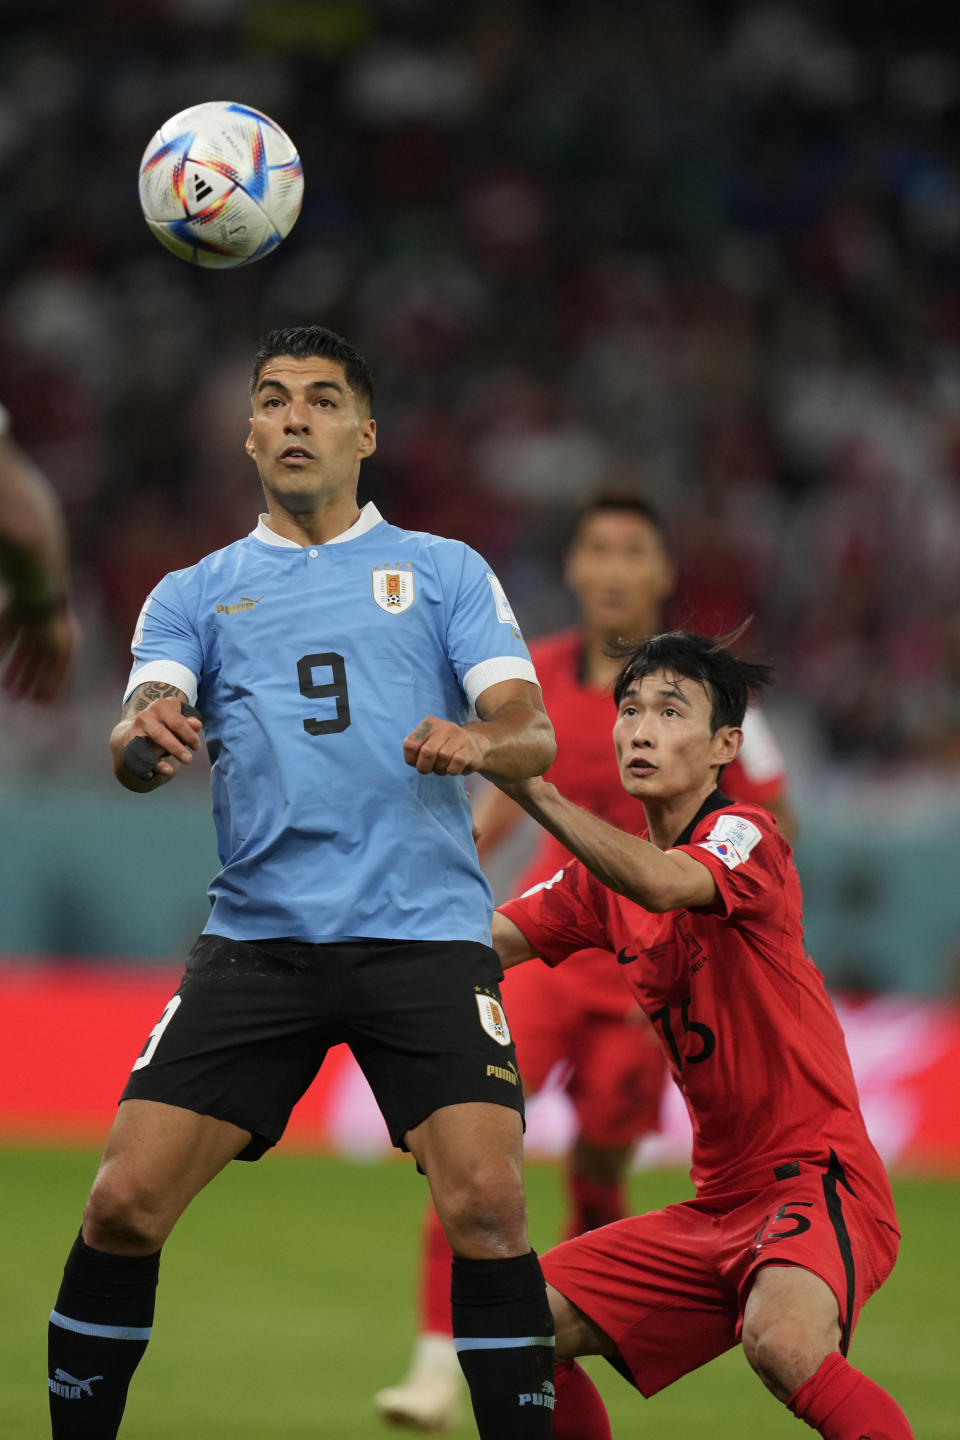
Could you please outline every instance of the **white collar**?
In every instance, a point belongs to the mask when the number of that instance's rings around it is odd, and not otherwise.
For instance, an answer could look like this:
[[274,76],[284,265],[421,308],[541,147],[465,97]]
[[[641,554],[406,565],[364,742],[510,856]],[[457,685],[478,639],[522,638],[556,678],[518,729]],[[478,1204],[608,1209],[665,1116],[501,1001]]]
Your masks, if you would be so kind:
[[[361,509],[359,517],[348,529],[325,542],[326,545],[335,545],[353,540],[368,532],[376,525],[383,522],[383,518],[375,505],[368,501]],[[278,534],[268,526],[269,515],[263,513],[258,516],[258,523],[255,529],[249,532],[251,538],[255,538],[271,546],[281,548],[311,548],[311,542],[300,543]]]

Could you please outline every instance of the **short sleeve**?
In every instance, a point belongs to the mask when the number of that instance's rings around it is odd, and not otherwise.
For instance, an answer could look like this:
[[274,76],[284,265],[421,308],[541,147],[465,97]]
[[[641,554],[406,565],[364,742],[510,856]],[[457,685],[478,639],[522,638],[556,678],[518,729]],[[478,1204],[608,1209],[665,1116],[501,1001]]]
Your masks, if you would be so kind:
[[140,613],[131,644],[134,661],[124,696],[124,703],[134,689],[147,681],[160,681],[174,685],[185,693],[190,704],[195,704],[199,684],[203,671],[203,655],[199,636],[189,617],[182,590],[175,575],[170,574],[160,581],[148,597]]
[[472,706],[489,686],[511,679],[521,679],[537,684],[536,672],[509,601],[497,577],[482,558],[468,546],[462,546],[462,563],[448,620],[447,635],[448,656],[457,678]]
[[499,907],[500,912],[519,928],[536,952],[551,966],[559,963],[569,955],[587,948],[610,949],[605,907],[602,902],[603,889],[579,861],[573,860],[550,879],[534,886],[523,895]]
[[784,882],[787,848],[773,818],[759,807],[749,806],[740,813],[730,810],[716,815],[698,827],[700,835],[690,843],[676,848],[686,853],[710,870],[717,888],[717,896],[710,913],[745,919],[766,916],[781,903]]

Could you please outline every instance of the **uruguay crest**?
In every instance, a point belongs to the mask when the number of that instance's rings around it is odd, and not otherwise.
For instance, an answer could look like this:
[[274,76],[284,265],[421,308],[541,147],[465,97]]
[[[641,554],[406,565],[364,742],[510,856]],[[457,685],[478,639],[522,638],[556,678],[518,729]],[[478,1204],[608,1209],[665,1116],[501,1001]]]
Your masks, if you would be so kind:
[[408,609],[414,600],[414,575],[412,569],[397,567],[375,567],[372,572],[372,590],[375,603],[388,614],[398,614]]
[[511,1043],[511,1036],[505,1014],[499,1002],[491,996],[481,993],[477,993],[476,998],[482,1027],[486,1033],[500,1045],[507,1046]]

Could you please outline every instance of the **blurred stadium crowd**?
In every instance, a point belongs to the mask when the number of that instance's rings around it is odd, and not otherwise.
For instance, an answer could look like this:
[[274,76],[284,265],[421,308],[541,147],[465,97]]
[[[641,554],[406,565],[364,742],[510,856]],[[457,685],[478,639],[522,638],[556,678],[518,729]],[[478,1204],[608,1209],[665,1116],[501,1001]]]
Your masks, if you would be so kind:
[[[252,527],[259,491],[244,453],[247,372],[258,334],[274,325],[317,319],[345,332],[369,357],[377,380],[381,446],[363,489],[395,522],[468,539],[497,566],[530,637],[570,619],[556,559],[578,500],[600,486],[634,487],[660,506],[674,534],[684,577],[676,620],[716,633],[755,613],[753,641],[778,661],[783,696],[821,756],[868,770],[960,765],[960,69],[940,7],[763,3],[570,4],[557,0],[131,0],[125,5],[38,3],[5,15],[0,70],[0,392],[20,440],[44,466],[66,505],[87,639],[73,727],[104,771],[102,705],[115,714],[141,599],[159,577]],[[151,240],[137,207],[136,167],[151,133],[178,108],[209,98],[243,100],[273,115],[298,143],[307,179],[304,214],[279,252],[248,270],[209,274],[177,262]],[[75,765],[45,717],[24,727],[4,764]]]

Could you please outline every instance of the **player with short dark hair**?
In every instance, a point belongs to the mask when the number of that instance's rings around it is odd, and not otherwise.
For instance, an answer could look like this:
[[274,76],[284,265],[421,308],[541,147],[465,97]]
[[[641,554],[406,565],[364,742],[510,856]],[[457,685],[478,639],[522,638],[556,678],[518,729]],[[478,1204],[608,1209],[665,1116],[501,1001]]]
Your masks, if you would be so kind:
[[50,1403],[54,1437],[110,1440],[118,1431],[130,1379],[150,1337],[161,1247],[190,1200],[232,1159],[255,1160],[274,1144],[332,1044],[348,1042],[374,1091],[395,1145],[411,1152],[428,1180],[454,1252],[453,1325],[480,1432],[488,1440],[547,1440],[552,1410],[552,1323],[537,1257],[529,1247],[522,1187],[522,1094],[498,987],[500,965],[489,943],[493,899],[477,861],[464,776],[483,769],[507,781],[541,772],[556,750],[530,658],[503,588],[480,556],[462,543],[398,529],[356,498],[360,467],[377,446],[367,366],[339,336],[313,326],[271,333],[258,354],[246,450],[259,471],[268,509],[249,536],[162,580],[147,598],[133,637],[134,668],[111,746],[116,776],[127,789],[145,793],[169,782],[200,747],[201,718],[212,766],[213,803],[222,868],[210,885],[211,917],[188,957],[185,975],[132,1068],[50,1322]]
[[299,360],[327,359],[342,367],[347,383],[369,413],[373,404],[374,392],[373,376],[367,361],[347,339],[326,327],[318,325],[309,325],[275,329],[266,336],[254,359],[250,382],[251,398],[255,395],[263,368],[270,360],[280,357],[288,357]]
[[828,1440],[910,1440],[910,1426],[891,1396],[847,1363],[847,1347],[861,1308],[894,1267],[900,1236],[886,1172],[865,1128],[841,1027],[803,940],[800,885],[788,847],[766,809],[731,802],[717,786],[718,775],[738,754],[747,695],[769,682],[769,669],[740,660],[719,642],[683,631],[651,638],[629,655],[617,682],[614,740],[622,785],[644,806],[646,834],[630,836],[573,804],[543,778],[506,785],[512,796],[576,856],[558,876],[502,907],[494,917],[493,941],[505,968],[538,956],[555,965],[590,943],[612,951],[657,1037],[692,1118],[694,1199],[619,1221],[559,1245],[542,1257],[557,1329],[557,1403],[554,1434],[560,1440],[602,1440],[611,1433],[602,1400],[573,1357],[602,1353],[648,1397],[738,1343],[771,1393]]
[[0,406],[0,575],[7,593],[0,610],[0,663],[7,659],[1,688],[11,697],[46,704],[57,698],[70,676],[77,649],[78,627],[68,593],[67,538],[61,507],[49,483],[9,433],[9,416]]
[[[665,1076],[661,1051],[608,952],[588,946],[557,971],[530,965],[508,973],[503,987],[527,1100],[542,1089],[549,1076],[561,1073],[577,1128],[563,1167],[567,1194],[566,1237],[604,1224],[628,1214],[627,1173],[637,1140],[656,1129]],[[530,649],[558,741],[558,756],[547,777],[570,799],[625,831],[632,831],[644,822],[638,801],[624,790],[610,758],[612,689],[620,668],[618,645],[662,630],[662,611],[675,586],[675,570],[663,521],[648,500],[629,489],[599,491],[583,503],[575,519],[565,558],[565,579],[580,605],[580,624],[534,641]],[[399,1383],[379,1391],[374,1402],[388,1420],[434,1430],[450,1428],[458,1419],[462,1382],[450,1329],[450,1253],[435,1211],[428,1207],[421,1247],[418,1330],[408,1373]],[[744,720],[744,744],[724,776],[724,789],[733,799],[759,802],[776,813],[782,831],[792,838],[793,822],[786,796],[783,758],[759,706],[753,704]],[[481,861],[487,861],[524,820],[523,811],[502,791],[488,786],[473,805]],[[557,873],[571,856],[559,841],[542,831],[535,850],[512,885],[517,895]]]

